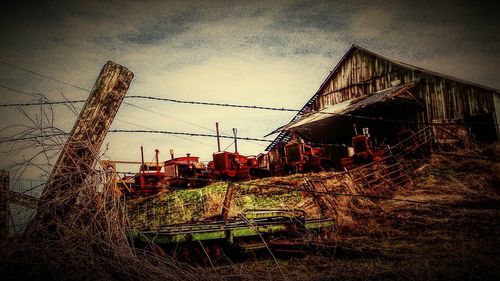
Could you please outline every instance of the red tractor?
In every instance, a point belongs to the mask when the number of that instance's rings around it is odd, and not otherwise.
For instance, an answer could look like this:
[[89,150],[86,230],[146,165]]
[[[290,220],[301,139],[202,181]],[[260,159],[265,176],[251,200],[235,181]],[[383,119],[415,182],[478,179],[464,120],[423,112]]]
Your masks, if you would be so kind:
[[237,150],[237,143],[236,130],[234,127],[233,129],[235,152],[221,151],[220,148],[219,134],[218,123],[216,123],[217,140],[218,148],[218,152],[213,153],[213,161],[209,161],[208,167],[214,179],[233,180],[235,181],[251,179],[250,172],[251,168],[259,168],[256,156],[248,156],[240,155]]
[[352,156],[342,158],[341,161],[342,166],[347,169],[350,169],[356,166],[370,163],[384,158],[385,154],[385,150],[374,150],[371,143],[368,128],[363,128],[363,134],[357,134],[355,123],[353,126],[355,131],[356,136],[352,137],[352,150],[353,148]]
[[208,184],[209,180],[209,175],[207,171],[206,167],[203,163],[199,162],[199,157],[191,156],[188,152],[185,157],[180,157],[174,158],[173,150],[170,150],[171,158],[170,160],[164,162],[164,176],[167,180],[168,186],[185,188],[186,187],[192,188],[195,187],[200,187]]
[[285,162],[286,170],[290,173],[305,172],[309,172],[313,171],[315,172],[327,169],[333,167],[333,162],[328,158],[324,156],[324,149],[317,147],[313,147],[309,145],[302,142],[292,142],[285,145],[284,149],[285,157]]
[[146,164],[144,161],[143,147],[141,145],[141,162],[140,171],[134,175],[134,192],[142,194],[143,193],[148,194],[155,193],[162,189],[166,184],[161,168],[158,157],[159,153],[158,149],[155,150],[155,155],[156,163],[150,163]]
[[116,163],[127,164],[140,164],[140,171],[133,176],[126,176],[122,178],[113,176],[114,181],[123,193],[130,195],[146,195],[156,193],[166,188],[175,188],[200,187],[209,183],[209,175],[204,164],[199,162],[199,157],[192,156],[188,153],[186,157],[180,157],[174,158],[173,150],[170,151],[171,155],[171,159],[162,163],[159,160],[159,150],[155,149],[155,162],[144,162],[143,148],[141,146],[141,162],[125,161],[102,161],[108,172],[116,175]]
[[224,151],[222,152],[215,152],[213,155],[213,161],[210,162],[208,166],[212,173],[214,178],[219,179],[223,179],[242,180],[250,178],[249,174],[250,168],[255,167],[257,162],[255,157],[249,157],[241,155],[237,152],[230,152]]

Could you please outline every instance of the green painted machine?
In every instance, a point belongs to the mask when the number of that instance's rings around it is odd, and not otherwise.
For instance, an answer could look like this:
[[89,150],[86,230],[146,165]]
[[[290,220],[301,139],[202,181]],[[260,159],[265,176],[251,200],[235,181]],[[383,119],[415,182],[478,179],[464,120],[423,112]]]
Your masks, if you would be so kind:
[[[130,229],[130,234],[136,243],[141,244],[148,244],[152,243],[162,248],[167,248],[181,244],[211,244],[226,245],[243,250],[254,250],[272,246],[274,241],[281,246],[290,241],[290,245],[295,245],[298,238],[303,238],[311,236],[310,234],[319,232],[332,227],[334,223],[333,219],[307,219],[303,210],[293,210],[271,209],[269,210],[248,210],[243,215],[236,219],[194,223],[190,224],[174,225],[154,228],[148,227]],[[299,239],[307,244],[306,239]]]

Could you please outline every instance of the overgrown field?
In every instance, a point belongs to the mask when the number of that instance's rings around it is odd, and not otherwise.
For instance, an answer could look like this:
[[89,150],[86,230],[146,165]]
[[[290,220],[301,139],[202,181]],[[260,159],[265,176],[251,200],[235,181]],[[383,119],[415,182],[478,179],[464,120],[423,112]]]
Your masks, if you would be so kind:
[[[337,207],[326,215],[337,217],[337,227],[324,241],[325,247],[316,254],[307,253],[288,257],[265,255],[252,258],[241,264],[223,265],[201,270],[216,278],[239,280],[284,280],[335,280],[500,280],[500,176],[500,146],[493,146],[479,151],[460,152],[463,156],[434,154],[429,162],[413,173],[412,183],[383,190],[361,190],[346,183],[328,182],[329,189],[341,188],[343,193],[384,194],[383,198],[365,198],[341,196],[331,196],[331,202]],[[280,186],[286,183],[291,187],[300,187],[307,176],[299,175],[285,178],[274,178],[255,181],[240,185],[240,190],[235,197],[233,216],[246,209],[265,208],[304,208],[309,216],[322,216],[320,209],[311,197],[303,192],[272,188],[273,184]],[[226,185],[220,184],[208,187],[201,191],[191,190],[158,196],[156,203],[165,202],[182,209],[180,202],[197,205],[199,211],[190,213],[186,211],[183,218],[169,217],[150,224],[177,223],[207,219],[220,213]],[[137,224],[145,224],[145,217],[135,216],[132,220]]]
[[[280,261],[276,264],[270,260],[245,263],[245,272],[238,275],[244,279],[250,279],[243,276],[260,274],[262,278],[304,280],[442,280],[500,280],[500,152],[497,147],[466,155],[462,157],[455,157],[447,155],[434,155],[429,163],[423,167],[414,175],[413,184],[409,184],[396,190],[391,197],[397,200],[370,200],[364,204],[349,204],[343,212],[343,219],[339,219],[336,231],[330,237],[331,247],[320,255],[312,255]],[[268,267],[280,268],[280,270],[267,271]]]
[[[194,189],[180,189],[162,192],[154,198],[129,200],[129,218],[133,226],[158,226],[200,222],[213,219],[220,215],[222,211],[224,198],[229,184],[225,182],[218,182],[205,187]],[[283,178],[271,178],[239,183],[235,186],[235,191],[229,214],[230,219],[244,214],[246,210],[265,209],[298,209],[305,210],[308,218],[317,218],[321,216],[319,210],[312,201],[311,197],[300,191],[294,190],[294,186],[298,188],[306,177],[302,175],[294,175]]]

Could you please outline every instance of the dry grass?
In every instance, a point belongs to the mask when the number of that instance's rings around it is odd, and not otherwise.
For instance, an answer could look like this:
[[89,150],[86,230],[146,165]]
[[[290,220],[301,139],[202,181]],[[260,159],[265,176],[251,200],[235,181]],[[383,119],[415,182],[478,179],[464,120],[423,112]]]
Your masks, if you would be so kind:
[[[215,280],[412,280],[498,280],[500,276],[498,268],[500,243],[500,203],[498,189],[498,153],[498,146],[475,152],[467,152],[485,159],[480,159],[435,155],[427,166],[414,175],[413,185],[397,186],[377,186],[367,189],[357,185],[348,177],[330,177],[332,174],[300,175],[284,178],[273,178],[250,183],[240,190],[239,197],[260,195],[264,198],[283,196],[282,186],[293,188],[303,187],[304,179],[322,179],[322,184],[316,183],[316,187],[339,194],[359,194],[378,195],[396,200],[304,193],[299,202],[289,201],[311,213],[337,217],[337,227],[322,240],[325,247],[321,253],[273,259],[265,255],[239,263],[211,268],[198,268],[131,249],[124,231],[127,225],[122,203],[114,197],[110,188],[105,188],[103,193],[93,192],[102,183],[96,175],[89,176],[86,182],[71,193],[54,199],[51,205],[64,205],[68,197],[77,196],[77,203],[69,209],[68,220],[56,222],[60,231],[56,237],[52,232],[44,239],[49,224],[36,228],[36,235],[29,233],[3,246],[1,275],[14,280],[198,280],[206,279]],[[207,213],[218,212],[221,196],[208,193],[212,198],[204,208]],[[237,206],[244,206],[244,199]],[[262,199],[263,205],[270,202]]]
[[[67,181],[52,183],[49,187],[57,189],[59,184],[64,185],[60,192],[49,194],[41,199],[36,216],[21,236],[13,237],[10,243],[1,246],[0,273],[3,280],[164,280],[199,280],[198,271],[186,265],[181,268],[172,261],[165,260],[160,257],[131,248],[126,232],[128,221],[124,213],[124,204],[114,193],[113,188],[103,185],[100,175],[96,173],[87,174],[81,185],[76,186]],[[75,157],[75,163],[84,161]],[[98,193],[98,188],[103,191]]]
[[392,195],[396,199],[424,202],[419,203],[385,200],[380,201],[361,209],[352,209],[357,228],[340,223],[337,241],[340,246],[362,254],[372,252],[394,263],[388,268],[402,277],[394,279],[428,280],[432,279],[491,280],[500,275],[496,265],[500,262],[499,249],[500,243],[500,227],[498,223],[500,218],[500,199],[497,185],[493,185],[496,175],[490,173],[491,160],[434,155],[426,169],[415,175],[414,185],[399,189]]
[[[413,177],[413,184],[382,190],[378,187],[368,190],[361,190],[357,187],[345,184],[340,187],[342,192],[361,192],[374,195],[381,194],[398,200],[385,200],[345,197],[334,197],[330,199],[336,206],[337,227],[327,240],[329,248],[320,255],[307,254],[303,257],[290,258],[280,261],[280,266],[287,279],[292,280],[500,280],[500,272],[498,265],[500,261],[500,198],[498,180],[498,154],[490,151],[498,151],[498,146],[485,148],[481,151],[462,151],[468,157],[445,155],[433,155],[428,164],[423,166]],[[236,275],[235,280],[250,280],[249,276],[257,276],[263,280],[282,280],[283,276],[267,268],[275,266],[270,259],[245,263]],[[219,269],[225,272],[234,272],[233,267]],[[325,184],[329,187],[340,188],[337,184]]]

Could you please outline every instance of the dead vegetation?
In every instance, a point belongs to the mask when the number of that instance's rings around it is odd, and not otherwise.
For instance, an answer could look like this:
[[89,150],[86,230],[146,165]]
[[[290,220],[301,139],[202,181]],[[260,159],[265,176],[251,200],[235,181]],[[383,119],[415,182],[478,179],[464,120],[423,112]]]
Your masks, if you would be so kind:
[[[85,181],[78,187],[73,186],[69,192],[63,192],[47,201],[47,205],[39,206],[38,217],[51,219],[33,220],[26,230],[21,236],[13,237],[9,244],[3,245],[0,271],[2,276],[10,280],[171,280],[178,280],[182,274],[182,279],[191,280],[197,279],[197,271],[187,266],[181,268],[156,256],[131,248],[126,231],[128,223],[124,213],[124,204],[114,193],[113,189],[104,185],[99,174],[93,173],[86,176]],[[58,212],[64,209],[64,217]],[[74,200],[75,204],[67,204]]]
[[[41,280],[45,279],[70,280],[198,280],[202,279],[221,280],[367,280],[499,280],[499,270],[500,204],[498,189],[498,145],[473,152],[464,151],[458,156],[436,154],[413,175],[413,183],[402,186],[375,186],[369,190],[357,185],[349,178],[331,177],[331,173],[265,179],[242,184],[236,206],[242,210],[245,204],[293,204],[293,208],[302,207],[311,215],[326,215],[337,217],[337,224],[333,232],[322,238],[322,249],[318,253],[272,258],[266,255],[244,262],[207,268],[194,267],[131,248],[125,230],[128,223],[123,214],[124,203],[114,197],[110,188],[103,188],[101,193],[93,192],[102,184],[97,174],[88,177],[84,184],[67,196],[76,196],[78,203],[70,211],[67,221],[57,222],[61,231],[57,238],[32,240],[29,232],[3,247],[1,274],[15,280]],[[305,179],[311,180],[333,194],[314,194],[303,191]],[[217,213],[221,210],[215,207],[223,198],[215,192],[206,191],[214,201],[205,205],[203,213]],[[56,204],[64,204],[68,197],[54,198]],[[291,192],[297,193],[286,200],[278,199]],[[193,194],[185,195],[192,200],[201,199]],[[364,194],[370,196],[346,196],[346,194]],[[320,204],[330,208],[322,211]],[[219,185],[221,195],[226,190]],[[164,198],[169,194],[162,194],[157,198]],[[285,190],[284,185],[295,191]]]
[[90,145],[87,141],[67,142],[63,149],[61,135],[54,136],[51,132],[63,132],[54,127],[52,110],[40,107],[41,116],[24,115],[32,122],[29,126],[19,126],[27,129],[6,139],[13,139],[7,151],[1,151],[4,158],[19,154],[23,155],[33,152],[33,156],[9,169],[16,175],[22,175],[35,159],[45,159],[48,164],[52,164],[59,154],[66,154],[67,162],[60,166],[59,177],[52,177],[45,185],[50,187],[39,202],[36,218],[32,220],[25,231],[10,237],[8,241],[0,241],[0,275],[3,280],[178,280],[200,280],[197,270],[187,265],[179,267],[174,263],[143,251],[131,248],[127,234],[128,219],[124,214],[125,203],[114,194],[114,189],[105,184],[100,173],[96,172],[95,162],[88,159],[96,159],[100,156],[98,152],[100,145]]
[[394,200],[379,200],[373,199],[363,202],[349,201],[340,212],[345,219],[338,221],[338,227],[330,238],[333,248],[329,248],[330,257],[311,256],[287,262],[283,271],[290,273],[290,279],[307,280],[329,280],[333,279],[356,280],[372,279],[380,280],[498,280],[500,273],[497,267],[500,261],[500,224],[500,203],[497,167],[499,153],[490,153],[499,145],[479,151],[464,151],[462,156],[440,155],[433,155],[430,162],[414,176],[414,184],[398,188],[391,196]]
[[[496,267],[499,263],[500,205],[498,173],[498,150],[500,145],[493,145],[480,150],[441,154],[436,153],[412,175],[412,181],[400,186],[379,184],[369,189],[355,184],[352,178],[335,176],[330,173],[325,173],[258,180],[249,183],[240,190],[240,197],[251,192],[272,201],[278,205],[284,203],[280,193],[284,186],[300,191],[301,197],[288,207],[293,208],[301,207],[311,216],[335,216],[338,227],[320,242],[324,248],[317,254],[306,253],[302,256],[282,259],[277,262],[261,257],[256,260],[230,266],[221,266],[215,269],[217,273],[235,280],[252,280],[256,278],[264,280],[329,280],[333,279],[352,280],[498,280],[499,272]],[[312,180],[319,190],[330,192],[330,194],[303,192],[304,180]],[[328,208],[322,211],[321,205]],[[359,194],[366,196],[349,196]],[[260,202],[254,198],[252,202]]]

